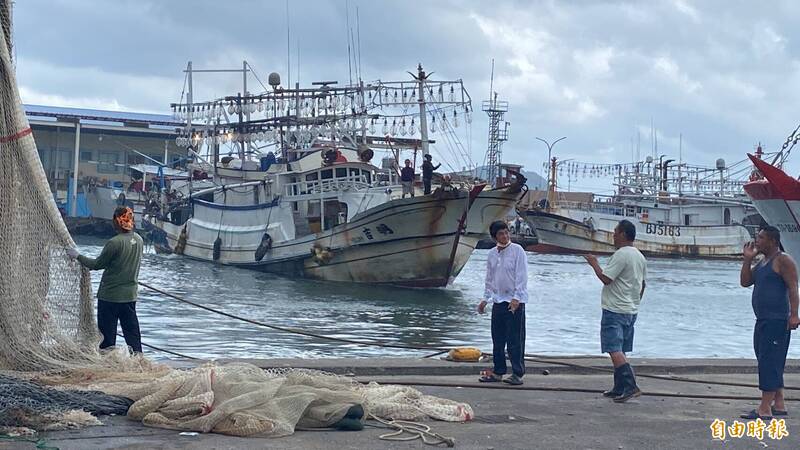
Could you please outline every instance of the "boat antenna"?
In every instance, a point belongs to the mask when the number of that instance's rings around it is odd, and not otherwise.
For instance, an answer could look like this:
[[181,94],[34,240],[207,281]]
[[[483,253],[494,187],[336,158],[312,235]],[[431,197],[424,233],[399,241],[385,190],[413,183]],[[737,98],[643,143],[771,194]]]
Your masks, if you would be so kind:
[[357,41],[357,60],[359,84],[362,80],[361,63],[361,57],[360,34],[360,28],[359,9],[356,5],[356,19]]
[[296,42],[297,42],[297,49],[296,58],[297,68],[296,81],[299,86],[300,78],[300,50],[299,37]]
[[[353,29],[351,27],[349,34],[350,34],[349,38],[352,45],[354,54],[353,55],[353,64],[356,71],[356,80],[360,79],[360,74],[359,69],[357,64],[355,40],[354,35]],[[351,84],[352,86],[352,82],[351,80]]]
[[347,46],[348,60],[349,82],[351,86],[353,81],[352,79],[352,75],[351,52],[350,28],[349,19],[349,0],[346,0],[346,36]]
[[286,86],[291,88],[291,75],[290,52],[290,17],[289,4],[289,0],[286,0],[286,12],[287,34],[287,82]]

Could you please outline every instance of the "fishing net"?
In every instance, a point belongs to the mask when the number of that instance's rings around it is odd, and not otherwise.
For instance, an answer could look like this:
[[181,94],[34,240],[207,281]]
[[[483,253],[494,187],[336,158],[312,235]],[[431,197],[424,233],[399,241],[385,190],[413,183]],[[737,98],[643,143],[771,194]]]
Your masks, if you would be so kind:
[[363,385],[344,377],[304,370],[264,370],[246,364],[206,365],[190,370],[175,370],[141,356],[130,356],[125,348],[99,352],[100,337],[96,326],[89,273],[67,257],[65,249],[74,245],[57,208],[37,152],[31,130],[21,106],[10,55],[10,0],[0,0],[0,183],[0,373],[0,428],[25,427],[37,430],[59,429],[100,424],[95,415],[122,414],[151,426],[243,436],[281,436],[293,433],[296,428],[317,428],[335,425],[357,404],[366,412],[359,420],[372,415],[384,418],[415,420],[430,418],[452,421],[468,421],[473,414],[469,405],[428,396],[408,387]]

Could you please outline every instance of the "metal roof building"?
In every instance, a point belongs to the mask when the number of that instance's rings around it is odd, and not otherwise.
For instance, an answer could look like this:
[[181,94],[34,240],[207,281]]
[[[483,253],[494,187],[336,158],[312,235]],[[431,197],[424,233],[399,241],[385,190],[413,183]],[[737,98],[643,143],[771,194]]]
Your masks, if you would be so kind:
[[127,167],[136,164],[168,163],[183,156],[175,144],[176,128],[183,125],[168,115],[35,105],[23,105],[32,129],[42,163],[46,172],[52,192],[60,199],[65,198],[68,184],[76,168],[74,155],[79,155],[77,166],[79,185],[87,181],[93,181],[98,183],[129,182]]

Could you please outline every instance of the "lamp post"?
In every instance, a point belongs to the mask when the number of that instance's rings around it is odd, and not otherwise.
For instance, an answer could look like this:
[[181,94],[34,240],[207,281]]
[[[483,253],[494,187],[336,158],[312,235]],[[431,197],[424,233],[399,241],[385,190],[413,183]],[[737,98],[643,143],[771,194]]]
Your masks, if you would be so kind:
[[[552,149],[555,145],[557,143],[562,140],[566,139],[566,135],[556,140],[551,144],[546,140],[538,137],[536,137],[536,139],[542,142],[547,146],[548,150],[548,163],[549,165],[551,161],[551,157]],[[550,170],[548,170],[547,181],[548,181],[548,185],[549,187],[551,182],[550,175]]]

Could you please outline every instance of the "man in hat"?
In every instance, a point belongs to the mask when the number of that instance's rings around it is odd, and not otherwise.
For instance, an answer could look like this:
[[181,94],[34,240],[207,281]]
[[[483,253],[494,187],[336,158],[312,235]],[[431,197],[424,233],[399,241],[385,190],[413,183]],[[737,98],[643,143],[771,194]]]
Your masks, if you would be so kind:
[[112,222],[117,235],[108,241],[97,258],[92,258],[79,254],[75,248],[66,249],[68,255],[90,270],[104,270],[97,294],[97,315],[98,327],[103,337],[100,348],[104,349],[115,345],[118,321],[121,326],[127,346],[135,353],[142,353],[140,329],[136,309],[136,303],[138,291],[138,277],[143,249],[143,240],[134,230],[134,219],[132,209],[123,206],[115,209]]
[[424,161],[422,165],[422,175],[424,190],[424,194],[427,195],[431,193],[431,186],[433,171],[437,169],[441,166],[441,163],[434,166],[432,163],[432,157],[429,153],[424,156]]

